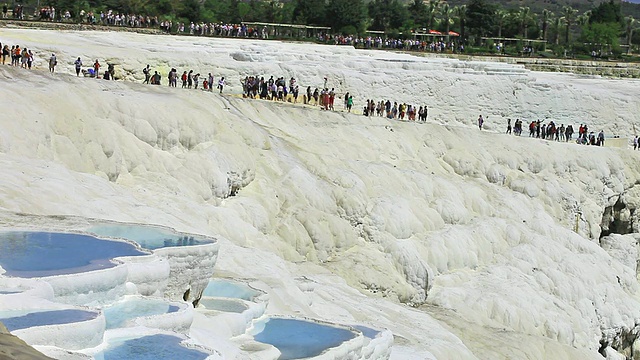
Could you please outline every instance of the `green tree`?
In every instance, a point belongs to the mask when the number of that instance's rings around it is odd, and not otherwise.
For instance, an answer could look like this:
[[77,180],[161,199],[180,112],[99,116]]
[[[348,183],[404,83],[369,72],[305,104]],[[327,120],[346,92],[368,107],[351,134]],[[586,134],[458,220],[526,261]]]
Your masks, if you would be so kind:
[[325,25],[329,23],[326,20],[326,2],[323,0],[317,1],[299,0],[295,0],[295,3],[293,13],[293,21],[298,24],[319,25]]
[[466,26],[472,36],[475,36],[475,42],[479,45],[481,41],[481,37],[488,36],[494,27],[495,21],[495,14],[496,6],[487,2],[486,0],[470,0],[466,9]]
[[197,22],[202,20],[202,14],[203,10],[202,3],[197,0],[184,0],[178,4],[181,4],[176,10],[176,15],[180,18],[188,19],[188,21]]
[[450,7],[448,3],[446,3],[442,5],[440,9],[440,13],[442,17],[442,23],[444,23],[447,42],[448,42],[450,38],[449,34],[450,30],[450,26],[453,25],[454,21],[455,13],[455,9]]
[[628,47],[627,52],[629,54],[631,53],[632,41],[632,37],[636,20],[632,17],[634,16],[627,16],[625,19],[625,31],[627,43]]
[[520,25],[520,27],[522,34],[525,39],[528,38],[528,29],[530,25],[534,18],[534,16],[531,12],[530,8],[528,7],[521,7],[518,12],[517,14],[517,18]]
[[409,18],[407,8],[397,0],[376,0],[368,4],[368,12],[371,18],[371,22],[370,29],[387,31],[400,29]]
[[286,23],[290,24],[293,23],[293,14],[295,7],[295,3],[291,1],[289,2],[283,3],[281,7],[279,9],[277,22],[282,23]]
[[247,15],[249,15],[252,10],[252,8],[248,3],[240,2],[236,5],[237,11],[237,13],[239,17],[240,22],[248,21]]
[[[159,15],[165,15],[174,14],[174,2],[170,0],[158,0],[155,4],[155,11],[152,10],[152,13]],[[216,1],[214,0],[209,0],[212,1]],[[205,6],[206,8],[206,4],[205,2]]]
[[560,32],[562,31],[562,28],[564,24],[564,18],[562,17],[555,17],[551,22],[551,28],[553,32],[553,43],[556,45],[560,44],[559,43]]
[[427,3],[426,13],[427,27],[428,29],[432,29],[436,24],[437,26],[437,17],[439,10],[440,4],[440,0],[430,0],[428,4]]
[[574,23],[575,23],[578,11],[570,6],[564,6],[563,9],[562,13],[565,26],[565,43],[569,45],[569,38],[571,27]]
[[363,0],[351,0],[347,1],[343,0],[329,0],[327,7],[327,23],[331,26],[333,30],[345,33],[353,31],[360,32],[364,30],[365,21],[367,18],[367,9]]
[[456,16],[459,27],[460,40],[464,43],[466,39],[465,36],[467,16],[467,10],[466,5],[462,5],[454,7],[454,15]]
[[408,7],[409,15],[414,24],[420,27],[426,27],[427,11],[427,7],[422,0],[414,0]]
[[495,15],[495,20],[498,30],[498,38],[502,38],[502,34],[505,23],[508,19],[509,17],[509,13],[505,10],[501,8],[500,8],[496,10]]
[[618,45],[619,34],[621,29],[618,23],[609,22],[607,23],[593,23],[584,28],[582,33],[582,37],[583,41],[594,44],[607,45],[610,47],[617,47]]
[[591,10],[590,19],[589,23],[621,23],[623,20],[621,10],[620,2],[618,1],[609,0],[608,2],[606,1],[602,2],[596,7]]
[[582,27],[583,27],[589,24],[590,22],[591,15],[591,11],[590,10],[580,15],[576,18],[576,24],[577,24]]
[[146,13],[149,5],[149,0],[121,0],[119,4],[119,8],[126,13],[136,13],[134,14]]
[[546,41],[547,39],[547,35],[549,24],[554,14],[550,11],[546,9],[545,8],[542,12],[541,16],[542,24],[542,39]]

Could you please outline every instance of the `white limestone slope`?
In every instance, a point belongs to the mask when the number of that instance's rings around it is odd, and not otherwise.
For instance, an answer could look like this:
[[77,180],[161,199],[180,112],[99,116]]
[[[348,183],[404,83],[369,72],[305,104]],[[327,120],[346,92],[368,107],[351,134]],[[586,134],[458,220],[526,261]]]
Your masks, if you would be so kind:
[[[0,40],[33,48],[42,57],[35,63],[41,68],[49,52],[57,52],[60,75],[0,68],[0,76],[15,86],[1,88],[0,105],[12,113],[0,120],[0,207],[6,211],[3,223],[21,222],[12,212],[52,215],[75,215],[123,221],[153,223],[223,238],[217,265],[227,275],[256,279],[270,295],[268,313],[301,315],[344,323],[360,322],[390,328],[396,336],[393,358],[439,359],[510,358],[598,359],[599,341],[633,329],[640,314],[636,270],[623,250],[634,245],[629,241],[605,241],[605,250],[598,245],[603,210],[626,191],[628,197],[640,177],[640,155],[625,149],[585,147],[501,135],[504,117],[550,118],[566,124],[586,121],[591,128],[627,136],[639,112],[637,81],[588,79],[565,74],[538,74],[505,64],[472,63],[314,45],[91,32],[84,33],[2,29]],[[239,91],[238,76],[257,74],[296,77],[301,85],[320,86],[325,75],[340,92],[350,91],[361,104],[365,96],[430,105],[430,123],[421,125],[220,96],[216,94],[67,76],[76,57],[116,60],[119,74],[129,80],[141,77],[141,67],[189,69],[228,77],[231,91]],[[472,127],[478,113],[489,114],[486,133]],[[413,310],[396,302],[429,305]],[[230,196],[232,187],[241,188],[236,196]],[[578,216],[578,233],[573,231]]]

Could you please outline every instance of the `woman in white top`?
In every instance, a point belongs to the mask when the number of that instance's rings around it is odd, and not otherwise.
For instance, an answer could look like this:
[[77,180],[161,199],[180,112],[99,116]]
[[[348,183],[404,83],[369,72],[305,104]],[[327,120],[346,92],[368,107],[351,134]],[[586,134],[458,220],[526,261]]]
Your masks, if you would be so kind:
[[222,77],[219,81],[218,83],[218,87],[220,92],[220,94],[222,94],[224,85],[225,85],[225,81],[224,79],[226,78]]

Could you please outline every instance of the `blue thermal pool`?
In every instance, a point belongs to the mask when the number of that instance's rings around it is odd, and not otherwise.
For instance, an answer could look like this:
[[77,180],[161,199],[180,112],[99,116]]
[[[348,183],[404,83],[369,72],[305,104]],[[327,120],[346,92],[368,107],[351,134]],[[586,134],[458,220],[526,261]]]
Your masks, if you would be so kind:
[[375,338],[380,332],[380,331],[367,327],[359,325],[355,325],[352,327],[360,331],[361,331],[364,336],[371,339]]
[[320,354],[327,349],[336,347],[348,340],[355,338],[356,334],[348,330],[320,324],[314,322],[292,319],[270,318],[264,324],[264,329],[253,338],[257,341],[270,344],[277,348],[282,353],[278,360],[285,360],[298,359],[316,356]]
[[209,310],[215,310],[223,312],[241,313],[248,309],[248,306],[242,303],[238,300],[228,299],[203,298],[200,300],[200,304]]
[[125,326],[128,321],[136,318],[177,312],[181,309],[177,306],[171,305],[162,299],[142,298],[136,298],[134,299],[128,299],[103,309],[106,320],[106,328],[109,329],[117,328]]
[[210,281],[208,285],[203,292],[203,296],[233,298],[251,301],[256,297],[263,294],[259,291],[255,290],[245,284],[236,282],[219,279]]
[[6,327],[10,331],[20,330],[32,327],[51,325],[58,325],[74,323],[95,319],[100,313],[89,311],[68,309],[66,310],[57,310],[45,311],[26,313],[25,311],[17,312],[0,312],[0,320]]
[[0,266],[6,270],[5,275],[26,278],[50,276],[65,274],[72,274],[113,267],[116,265],[110,260],[117,257],[147,255],[147,254],[138,250],[134,245],[125,242],[99,239],[93,236],[67,233],[35,232],[1,232],[0,237]]
[[152,335],[134,339],[112,340],[106,350],[94,355],[94,360],[121,360],[125,359],[146,360],[168,359],[191,360],[205,360],[210,354],[197,350],[188,348],[180,345],[182,340],[177,337],[169,335]]
[[186,236],[178,235],[168,230],[150,226],[132,225],[102,224],[90,227],[87,231],[95,234],[101,236],[126,239],[137,243],[142,247],[146,249],[153,250],[161,248],[200,245],[213,243],[213,241],[208,239],[199,238],[192,236]]

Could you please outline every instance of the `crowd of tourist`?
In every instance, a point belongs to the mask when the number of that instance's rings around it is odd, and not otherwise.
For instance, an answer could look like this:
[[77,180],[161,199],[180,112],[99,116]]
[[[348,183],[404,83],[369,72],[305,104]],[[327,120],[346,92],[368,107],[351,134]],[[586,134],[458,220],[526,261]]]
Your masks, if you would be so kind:
[[[275,30],[270,30],[265,26],[251,26],[242,23],[238,24],[203,22],[192,22],[188,24],[166,20],[159,20],[158,16],[119,13],[112,10],[108,10],[97,13],[90,11],[81,10],[75,19],[68,10],[58,14],[54,6],[46,6],[35,10],[33,17],[41,21],[58,21],[67,22],[78,21],[85,24],[139,28],[158,28],[166,33],[187,34],[198,36],[234,37],[247,38],[265,39],[276,36]],[[411,51],[450,52],[464,52],[464,46],[448,40],[447,36],[432,36],[430,40],[422,39],[397,39],[389,37],[373,36],[360,36],[332,34],[322,31],[312,34],[318,41],[330,44],[351,46],[368,49],[389,49]],[[23,6],[19,4],[13,8],[13,17],[17,19],[24,19]],[[3,10],[3,17],[7,18],[8,7],[5,3]],[[305,36],[311,36],[308,32]]]
[[[287,81],[284,76],[276,78],[272,76],[267,79],[263,76],[247,76],[240,81],[243,89],[243,97],[254,99],[256,98],[265,100],[297,103],[300,97],[299,86],[296,79],[292,77]],[[426,121],[428,114],[428,106],[417,106],[382,100],[378,102],[368,99],[362,110],[363,116],[378,116],[390,119],[416,121],[416,116],[419,121]],[[323,110],[335,111],[335,100],[337,96],[335,89],[327,86],[328,79],[324,78],[324,87],[312,89],[309,85],[300,100],[303,104],[319,106]],[[348,91],[344,96],[344,110],[352,112],[354,98]]]
[[[529,133],[529,137],[566,142],[572,141],[572,137],[575,131],[572,124],[566,125],[562,124],[558,127],[554,121],[549,121],[546,125],[543,120],[535,120],[528,123]],[[601,130],[597,135],[592,131],[590,132],[586,124],[580,124],[576,141],[577,144],[604,146],[605,140],[604,130]],[[507,118],[507,125],[506,134],[513,134],[519,137],[522,133],[522,120],[516,119],[512,128],[512,120]],[[484,120],[481,114],[478,120],[478,125],[481,131]]]
[[26,48],[22,48],[18,45],[14,45],[10,47],[6,44],[0,43],[1,55],[1,60],[2,64],[6,64],[7,58],[10,58],[10,66],[18,66],[27,69],[31,69],[34,59],[34,55],[32,51]]
[[[242,95],[247,98],[298,103],[300,97],[299,84],[293,76],[287,81],[284,76],[276,78],[272,76],[267,79],[263,76],[246,76],[240,80],[243,91]],[[392,119],[425,122],[428,116],[428,106],[417,106],[401,102],[392,102],[388,100],[375,101],[368,98],[361,111],[364,116],[377,116]],[[180,76],[176,69],[172,68],[167,75],[169,87],[176,87],[179,78],[184,89],[200,89],[211,92],[215,87],[221,94],[226,84],[225,78],[221,77],[216,82],[211,72],[206,76],[202,76],[193,70],[184,70]],[[574,129],[571,124],[558,126],[554,121],[535,120],[528,122],[529,137],[566,142],[572,141]],[[324,110],[335,110],[334,104],[337,96],[335,88],[329,88],[327,79],[325,76],[323,87],[313,89],[309,85],[301,99],[303,104],[320,106]],[[32,68],[35,56],[32,50],[15,45],[0,44],[2,65],[10,58],[10,65],[28,69]],[[76,75],[114,81],[114,64],[107,64],[107,69],[101,73],[101,64],[97,58],[89,68],[83,69],[83,61],[78,57],[74,62]],[[576,143],[589,145],[604,146],[605,136],[602,130],[596,135],[586,124],[580,124]],[[161,85],[162,77],[157,71],[152,72],[149,64],[142,71],[144,75],[143,84]],[[506,133],[521,136],[523,129],[523,120],[517,119],[513,122],[508,118]],[[354,100],[348,91],[344,96],[344,110],[351,112]],[[49,71],[54,74],[57,64],[57,56],[53,54],[48,59]],[[482,131],[485,120],[481,114],[476,122]],[[634,150],[640,149],[640,144],[637,135],[633,141]],[[249,31],[241,28],[233,31]]]
[[325,41],[339,45],[349,45],[357,48],[374,49],[390,49],[410,51],[418,51],[443,52],[447,51],[456,52],[464,52],[464,47],[462,44],[458,45],[453,41],[445,42],[443,36],[439,39],[434,37],[431,41],[412,39],[397,39],[377,36],[359,37],[339,35],[320,35],[320,40]]

